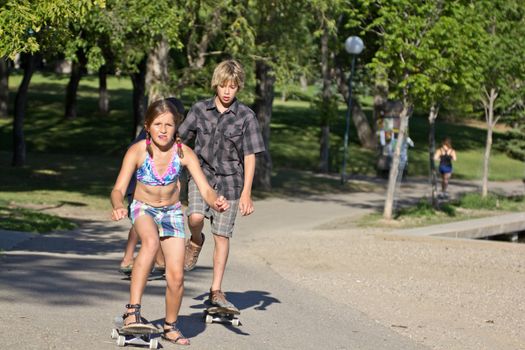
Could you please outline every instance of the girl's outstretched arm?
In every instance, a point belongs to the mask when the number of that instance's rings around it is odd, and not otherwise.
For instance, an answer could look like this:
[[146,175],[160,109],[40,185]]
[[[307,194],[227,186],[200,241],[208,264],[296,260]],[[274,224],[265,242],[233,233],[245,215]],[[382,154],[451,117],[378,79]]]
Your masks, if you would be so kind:
[[124,204],[124,199],[127,187],[136,169],[137,159],[140,148],[140,145],[144,142],[139,142],[128,149],[124,157],[120,171],[110,196],[113,209],[111,215],[113,220],[117,221],[127,217],[127,210]]
[[184,158],[181,158],[181,164],[187,168],[194,180],[203,198],[210,207],[217,211],[222,212],[229,208],[229,204],[223,196],[218,196],[214,189],[209,184],[200,166],[199,160],[193,150],[182,143]]

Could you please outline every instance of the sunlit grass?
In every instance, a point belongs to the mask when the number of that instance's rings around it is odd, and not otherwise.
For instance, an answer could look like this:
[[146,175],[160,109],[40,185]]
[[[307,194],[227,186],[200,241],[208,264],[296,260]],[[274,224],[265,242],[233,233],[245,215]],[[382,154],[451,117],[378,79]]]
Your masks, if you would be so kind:
[[[36,73],[31,82],[24,130],[27,147],[27,165],[20,168],[11,167],[12,119],[0,119],[0,200],[17,203],[45,203],[58,204],[62,202],[78,203],[88,207],[109,209],[109,193],[117,175],[121,159],[131,137],[132,116],[131,107],[131,83],[128,77],[109,77],[110,112],[108,116],[98,115],[98,79],[94,76],[83,77],[79,86],[78,107],[78,117],[73,120],[64,120],[65,87],[68,81],[67,75],[44,74]],[[353,191],[358,189],[341,187],[336,177],[320,177],[316,174],[319,164],[320,117],[314,101],[317,87],[310,87],[305,91],[290,89],[288,100],[283,101],[276,95],[271,122],[270,145],[274,173],[273,182],[275,195],[294,195],[293,190],[306,194]],[[458,154],[458,160],[454,165],[453,178],[473,180],[480,180],[482,173],[485,131],[475,126],[450,123],[437,119],[436,136],[438,143],[445,134],[451,136]],[[425,116],[414,115],[410,120],[410,135],[416,146],[409,151],[409,176],[428,176],[428,123]],[[350,142],[348,151],[347,174],[375,175],[376,152],[359,147],[355,126],[350,126]],[[340,103],[338,115],[330,124],[330,167],[332,175],[340,173],[342,162],[346,107],[345,103]],[[525,164],[512,159],[501,153],[492,151],[489,180],[510,180],[524,178]],[[202,90],[187,90],[182,97],[187,109],[196,99],[209,96],[209,92]],[[10,76],[10,113],[12,114],[14,96],[21,79],[20,73]],[[369,118],[371,97],[365,97],[363,105]],[[247,98],[251,95],[246,91],[240,98]],[[497,131],[494,136],[497,140],[502,135]]]
[[423,198],[415,205],[402,208],[395,213],[394,220],[384,221],[380,213],[375,213],[363,216],[359,220],[358,225],[364,227],[384,227],[407,228],[433,225],[478,218],[499,214],[505,212],[518,212],[525,211],[525,196],[520,196],[508,197],[494,193],[490,193],[486,198],[482,198],[479,193],[468,193],[455,200],[448,202],[441,203],[438,209],[432,207],[428,198]]
[[46,233],[58,230],[71,230],[77,226],[69,220],[39,212],[35,210],[14,207],[2,204],[4,201],[0,200],[0,229],[12,231],[17,231],[41,233]]

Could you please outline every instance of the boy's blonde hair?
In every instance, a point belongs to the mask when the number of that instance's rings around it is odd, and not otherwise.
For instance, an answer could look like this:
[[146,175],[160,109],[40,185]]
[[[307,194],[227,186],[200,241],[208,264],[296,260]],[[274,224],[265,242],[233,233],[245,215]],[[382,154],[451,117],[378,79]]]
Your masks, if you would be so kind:
[[233,59],[230,59],[220,62],[215,69],[212,77],[211,84],[212,89],[216,90],[218,86],[220,86],[225,83],[229,81],[234,82],[238,86],[238,90],[241,90],[244,86],[244,82],[245,76],[243,68],[241,64],[237,61]]

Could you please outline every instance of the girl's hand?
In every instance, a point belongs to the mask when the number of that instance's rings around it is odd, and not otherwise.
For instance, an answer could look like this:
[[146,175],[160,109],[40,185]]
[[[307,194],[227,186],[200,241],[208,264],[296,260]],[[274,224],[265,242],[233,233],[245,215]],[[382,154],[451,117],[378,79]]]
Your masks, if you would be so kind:
[[215,206],[217,211],[222,212],[226,211],[229,207],[230,206],[228,202],[225,198],[224,196],[219,196],[214,203]]
[[123,208],[116,208],[118,209],[113,209],[112,212],[111,216],[112,220],[117,221],[118,221],[128,216],[128,212],[127,209]]

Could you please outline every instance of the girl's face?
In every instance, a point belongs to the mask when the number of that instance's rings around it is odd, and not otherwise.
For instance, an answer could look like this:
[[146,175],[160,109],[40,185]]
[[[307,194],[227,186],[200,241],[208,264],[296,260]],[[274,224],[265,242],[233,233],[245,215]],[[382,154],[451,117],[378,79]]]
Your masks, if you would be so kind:
[[161,147],[169,145],[174,139],[176,130],[175,129],[175,124],[174,117],[170,112],[165,112],[154,119],[149,128],[145,127],[150,134],[152,142],[156,144]]
[[224,107],[228,108],[230,106],[234,99],[237,93],[239,88],[237,84],[233,81],[227,81],[222,84],[218,86],[217,87],[217,96],[221,105]]

